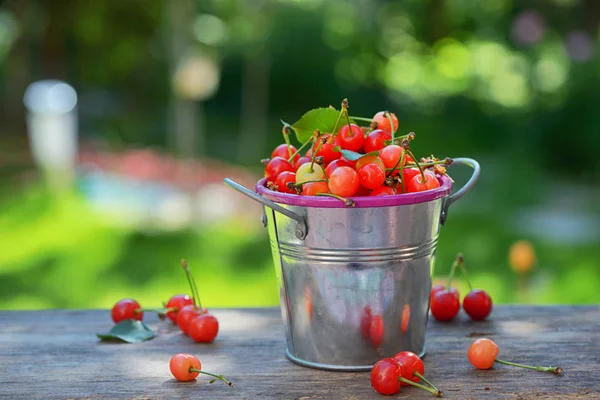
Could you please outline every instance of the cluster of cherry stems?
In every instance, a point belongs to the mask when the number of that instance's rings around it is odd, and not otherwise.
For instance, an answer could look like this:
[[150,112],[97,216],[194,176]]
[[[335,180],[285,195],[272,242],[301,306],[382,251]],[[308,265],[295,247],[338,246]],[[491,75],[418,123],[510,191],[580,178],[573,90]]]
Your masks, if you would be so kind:
[[[182,263],[193,297],[183,294],[171,296],[164,309],[142,309],[138,302],[132,299],[124,299],[116,303],[111,312],[112,318],[115,323],[128,319],[142,320],[145,311],[158,312],[162,318],[166,317],[178,325],[182,332],[192,337],[194,341],[201,343],[210,343],[216,338],[219,329],[218,320],[200,305],[197,286],[185,259]],[[390,395],[398,393],[402,386],[414,386],[427,391],[438,397],[442,397],[444,393],[424,377],[424,365],[422,359],[412,352],[405,351],[397,354],[393,357],[382,359],[375,364],[370,375],[371,387],[380,394]],[[456,269],[460,267],[464,274],[471,291],[462,302],[465,312],[475,321],[483,320],[490,314],[492,307],[491,297],[484,290],[473,290],[467,275],[463,256],[459,254],[452,266],[449,276],[447,289],[443,286],[437,285],[432,288],[430,301],[432,314],[438,321],[447,322],[452,320],[458,313],[460,306],[458,291],[450,286]],[[558,375],[562,374],[562,368],[524,365],[497,359],[499,351],[497,344],[486,338],[474,340],[468,351],[468,359],[472,365],[478,369],[490,369],[496,362],[508,365],[545,372],[551,372]],[[223,376],[201,370],[201,364],[198,358],[190,354],[178,353],[171,358],[169,365],[172,374],[178,381],[192,381],[201,373],[211,376],[210,384],[219,379],[230,386],[234,385]]]
[[[330,134],[317,131],[298,149],[290,144],[289,136],[292,128],[284,124],[283,135],[286,143],[279,145],[272,151],[271,158],[263,160],[268,189],[285,193],[312,196],[332,196],[344,201],[346,205],[353,206],[353,201],[347,197],[376,196],[386,196],[404,193],[419,192],[434,189],[441,185],[436,175],[445,175],[445,167],[453,161],[449,158],[439,160],[433,156],[417,161],[410,148],[410,143],[416,136],[412,132],[404,136],[394,137],[399,124],[396,115],[387,111],[381,111],[375,114],[373,118],[351,117],[348,113],[348,103],[345,98],[337,121]],[[350,122],[352,120],[369,122],[369,127],[361,127]],[[307,146],[313,144],[303,157],[300,152]]]

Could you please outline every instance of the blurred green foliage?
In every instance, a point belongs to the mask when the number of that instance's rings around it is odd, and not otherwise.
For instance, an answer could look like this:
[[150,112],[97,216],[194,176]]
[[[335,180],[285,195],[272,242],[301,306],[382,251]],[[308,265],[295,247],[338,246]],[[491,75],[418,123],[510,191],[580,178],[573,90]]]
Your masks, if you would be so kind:
[[[59,76],[76,86],[80,97],[80,134],[84,140],[99,141],[111,150],[150,145],[174,152],[170,105],[182,98],[172,80],[179,65],[171,35],[177,30],[188,41],[184,53],[211,60],[219,67],[219,91],[204,103],[195,118],[203,124],[206,147],[196,149],[199,153],[261,170],[257,161],[281,141],[279,120],[294,121],[308,109],[350,99],[351,114],[367,116],[388,108],[400,117],[400,132],[417,132],[414,150],[419,155],[470,156],[481,160],[484,174],[475,190],[454,207],[440,238],[437,275],[444,275],[457,251],[463,251],[476,285],[488,289],[497,302],[566,303],[600,302],[600,272],[596,266],[600,253],[598,228],[600,164],[596,151],[600,145],[600,77],[599,2],[578,0],[506,0],[471,2],[462,0],[350,1],[333,0],[181,1],[184,23],[177,25],[170,0],[90,1],[7,0],[0,8],[0,178],[18,176],[14,169],[2,168],[5,144],[25,136],[21,95],[30,80]],[[109,307],[120,297],[131,296],[148,305],[157,305],[174,293],[188,291],[177,261],[185,256],[197,273],[206,306],[274,305],[279,301],[266,233],[232,221],[209,228],[167,233],[152,233],[113,227],[78,194],[55,196],[36,184],[13,184],[13,180],[0,180],[0,298],[4,308]],[[509,244],[524,238],[532,241],[539,260],[529,276],[516,276],[507,265]],[[526,219],[543,211],[542,223]],[[464,182],[466,172],[456,171],[457,182]]]

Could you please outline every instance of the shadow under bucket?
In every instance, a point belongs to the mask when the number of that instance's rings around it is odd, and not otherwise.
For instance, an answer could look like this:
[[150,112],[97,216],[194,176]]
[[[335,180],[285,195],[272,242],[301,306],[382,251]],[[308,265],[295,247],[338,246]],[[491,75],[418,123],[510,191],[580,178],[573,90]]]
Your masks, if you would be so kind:
[[254,192],[226,178],[227,185],[264,205],[263,221],[268,229],[274,264],[279,283],[282,314],[286,325],[287,345],[286,356],[294,362],[312,368],[341,371],[368,371],[377,360],[394,355],[401,351],[411,351],[422,356],[425,352],[425,337],[435,256],[440,226],[444,224],[450,205],[472,188],[480,173],[480,166],[474,159],[456,158],[452,165],[466,165],[473,168],[473,175],[460,190],[452,194],[452,181],[447,177],[440,178],[440,187],[429,191],[390,196],[353,198],[356,207],[347,207],[340,200],[328,197],[300,196],[268,190],[265,178],[258,182]]

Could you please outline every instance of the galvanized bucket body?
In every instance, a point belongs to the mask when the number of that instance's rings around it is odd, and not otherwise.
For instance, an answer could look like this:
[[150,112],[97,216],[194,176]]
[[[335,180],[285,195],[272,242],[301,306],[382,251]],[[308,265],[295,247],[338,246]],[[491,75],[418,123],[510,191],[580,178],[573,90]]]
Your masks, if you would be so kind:
[[[369,370],[378,359],[406,350],[422,355],[425,351],[425,336],[429,306],[429,298],[438,236],[447,211],[452,184],[448,178],[443,178],[441,187],[435,191],[375,198],[356,198],[356,208],[345,207],[339,200],[330,198],[309,198],[269,191],[262,179],[250,196],[263,203],[275,268],[280,286],[281,306],[287,334],[287,356],[293,361],[304,366],[332,370],[352,371]],[[474,175],[462,192],[454,195],[460,197],[474,182],[479,172],[478,164]]]

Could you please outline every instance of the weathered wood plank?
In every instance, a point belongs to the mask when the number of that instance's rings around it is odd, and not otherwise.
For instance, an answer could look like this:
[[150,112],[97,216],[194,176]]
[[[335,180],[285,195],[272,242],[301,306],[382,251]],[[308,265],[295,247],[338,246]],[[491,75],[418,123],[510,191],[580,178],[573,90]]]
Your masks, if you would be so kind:
[[[382,399],[369,387],[369,373],[345,373],[318,371],[294,365],[284,358],[285,343],[283,327],[278,309],[217,310],[213,311],[222,325],[217,342],[209,345],[194,344],[169,323],[148,317],[151,326],[160,330],[161,336],[140,344],[107,344],[98,342],[94,333],[109,330],[111,323],[108,311],[64,311],[0,312],[0,399],[172,399],[176,398],[237,399]],[[551,307],[505,306],[495,308],[490,322],[472,323],[462,313],[458,321],[450,324],[429,323],[425,374],[442,389],[447,399],[600,399],[600,307]],[[545,365],[558,364],[566,370],[563,376],[521,370],[504,366],[488,371],[475,371],[468,362],[465,355],[470,344],[481,333],[499,343],[502,358],[519,362]],[[218,383],[209,386],[204,378],[192,383],[180,383],[170,378],[168,359],[177,351],[198,354],[206,370],[222,373],[235,383],[234,389]],[[404,390],[393,398],[432,398],[426,393],[413,388]]]

